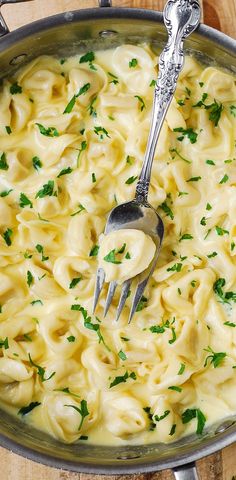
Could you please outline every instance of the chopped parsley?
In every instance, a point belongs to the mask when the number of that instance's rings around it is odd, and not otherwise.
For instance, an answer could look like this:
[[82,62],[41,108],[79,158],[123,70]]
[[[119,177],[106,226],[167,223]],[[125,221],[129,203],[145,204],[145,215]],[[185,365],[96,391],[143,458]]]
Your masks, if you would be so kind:
[[3,197],[1,198],[8,196],[13,190],[14,189],[10,189],[8,190],[7,190],[0,192],[0,197]]
[[197,420],[197,426],[196,433],[198,434],[202,434],[206,422],[206,418],[201,410],[199,409],[193,408],[195,409],[188,409],[183,412],[181,416],[183,425],[184,424],[189,423],[191,420],[196,418]]
[[91,318],[88,314],[87,310],[84,309],[81,305],[77,304],[73,304],[72,306],[71,304],[71,310],[76,311],[80,311],[83,317],[84,321],[84,327],[90,330],[93,330],[97,334],[99,341],[99,343],[103,343],[103,344],[109,352],[110,350],[110,349],[106,344],[104,340],[103,336],[100,330],[100,326],[99,323],[94,323],[94,325],[91,321]]
[[96,183],[97,179],[96,180],[96,175],[93,171],[92,176],[92,183]]
[[171,209],[168,205],[167,202],[163,202],[160,206],[160,207],[164,212],[165,214],[171,218],[172,221],[174,219],[174,215],[172,210]]
[[73,278],[70,283],[69,288],[70,289],[71,289],[75,288],[82,279],[82,277],[76,277],[78,278]]
[[213,285],[213,291],[218,295],[221,300],[222,304],[223,303],[229,304],[231,300],[232,301],[235,303],[236,303],[236,294],[235,292],[229,291],[225,293],[223,291],[223,287],[224,287],[226,282],[224,278],[219,278]]
[[194,238],[191,234],[185,233],[187,234],[183,234],[179,240],[179,242],[183,241],[184,240],[192,240]]
[[9,349],[8,337],[6,337],[5,340],[0,339],[0,348],[4,348],[5,350]]
[[208,360],[210,360],[210,363],[213,364],[214,368],[217,368],[223,361],[227,355],[225,352],[217,352],[217,353],[212,350],[211,347],[206,348],[208,349],[203,349],[207,352],[210,352],[210,355],[208,355],[203,366],[206,367],[208,363]]
[[173,424],[170,431],[169,435],[172,436],[175,434],[176,428],[177,425],[175,424]]
[[109,388],[111,388],[121,383],[126,383],[126,381],[130,378],[134,380],[136,380],[136,376],[135,372],[128,373],[128,371],[127,370],[123,376],[119,376],[115,377],[115,379],[110,383]]
[[42,168],[42,163],[39,157],[35,156],[32,159],[33,167],[37,170],[39,170],[39,168]]
[[147,414],[148,418],[150,421],[149,427],[149,431],[154,431],[156,427],[156,423],[153,422],[153,414],[151,412],[151,408],[149,407],[144,407],[143,409]]
[[161,334],[165,332],[167,330],[165,329],[170,329],[172,334],[172,338],[168,341],[169,344],[173,344],[176,340],[176,333],[174,328],[173,325],[175,321],[175,319],[174,317],[172,321],[168,320],[160,325],[154,325],[149,328],[149,329],[152,333]]
[[99,126],[95,126],[94,129],[95,134],[98,135],[101,140],[105,139],[104,138],[104,135],[109,138],[110,138],[110,135],[109,135],[107,130],[103,127]]
[[67,338],[68,342],[71,343],[75,342],[76,338],[76,337],[72,335],[68,337]]
[[230,112],[235,118],[236,116],[236,106],[235,105],[231,105],[230,108]]
[[229,178],[229,177],[226,173],[220,181],[219,184],[223,184],[227,182]]
[[133,183],[137,180],[138,176],[132,176],[128,178],[125,182],[125,184],[129,185]]
[[156,85],[156,80],[153,79],[153,81],[152,79],[149,85],[151,87],[155,87]]
[[99,251],[99,247],[98,245],[94,245],[90,251],[89,256],[91,257],[95,257],[97,256]]
[[95,118],[97,117],[97,113],[94,107],[94,104],[97,99],[97,96],[95,96],[91,101],[88,107],[89,115],[94,117]]
[[117,264],[121,264],[122,262],[116,259],[115,255],[118,253],[115,249],[114,249],[110,251],[104,258],[105,261],[109,263]]
[[28,270],[27,273],[27,283],[29,287],[33,284],[34,280],[34,278],[31,272]]
[[13,234],[13,232],[10,228],[6,228],[8,229],[2,234],[3,239],[4,239],[7,246],[11,246],[12,245],[12,241],[11,238]]
[[205,163],[209,165],[215,165],[215,162],[214,161],[209,159],[208,161],[207,159]]
[[80,148],[78,149],[79,151],[77,159],[77,168],[79,165],[79,161],[81,153],[87,148],[87,143],[86,141],[82,141],[81,144]]
[[38,123],[35,124],[38,126],[38,127],[41,134],[45,136],[52,137],[57,137],[60,135],[55,127],[51,127],[45,128],[42,124]]
[[19,204],[21,208],[24,208],[28,206],[31,208],[33,208],[33,205],[29,198],[23,193],[20,194],[20,199]]
[[42,198],[46,196],[52,196],[53,194],[54,186],[54,182],[53,180],[49,180],[48,183],[43,185],[42,189],[39,190],[36,195],[35,198]]
[[27,414],[33,410],[35,408],[40,405],[41,405],[41,402],[39,402],[35,401],[37,402],[32,402],[27,406],[21,408],[18,412],[18,414],[23,416]]
[[177,374],[180,375],[182,375],[184,373],[186,366],[184,363],[181,363],[181,365]]
[[167,272],[173,271],[173,272],[177,271],[175,272],[180,272],[182,268],[182,263],[178,263],[174,264],[171,268],[170,266],[167,270]]
[[119,83],[118,77],[112,73],[111,72],[107,72],[108,74],[112,79],[109,83],[111,83],[115,84],[115,85]]
[[54,372],[47,378],[45,378],[45,369],[39,365],[38,365],[35,363],[33,361],[31,357],[30,353],[28,354],[30,363],[33,366],[37,369],[37,373],[39,376],[41,381],[44,382],[50,379],[54,376],[56,372]]
[[183,134],[176,139],[183,142],[184,137],[187,136],[190,141],[191,145],[192,144],[196,143],[198,135],[196,132],[194,132],[193,128],[189,128],[185,129],[182,127],[177,127],[179,128],[174,128],[174,130],[172,131],[177,132]]
[[135,68],[138,64],[138,60],[135,58],[134,58],[130,60],[129,63],[129,68]]
[[72,173],[73,169],[71,167],[67,167],[69,168],[62,169],[58,175],[57,174],[57,178],[59,178],[64,175],[66,175]]
[[89,414],[87,403],[87,401],[85,400],[81,400],[80,407],[80,408],[74,405],[64,405],[64,406],[72,408],[78,412],[79,412],[81,416],[81,420],[79,425],[78,430],[80,430],[83,424],[84,420]]
[[214,126],[218,126],[219,121],[223,110],[224,108],[221,102],[218,103],[214,98],[214,102],[208,105],[205,104],[205,100],[208,98],[208,94],[207,93],[203,93],[202,98],[197,104],[193,105],[193,107],[197,107],[201,108],[202,107],[209,111],[209,118],[214,124]]
[[3,170],[7,170],[9,169],[9,165],[7,163],[6,156],[7,155],[3,152],[1,156],[0,157],[0,169]]
[[191,178],[186,181],[188,182],[196,182],[200,180],[201,180],[202,177],[200,176],[196,176],[198,177],[191,177]]
[[6,131],[9,136],[12,132],[11,127],[9,126],[5,126]]
[[[36,303],[37,304],[43,305],[43,302],[39,299],[37,300],[35,300],[31,302],[31,304],[33,307]],[[30,341],[32,341],[31,339]]]
[[137,98],[140,104],[140,108],[141,112],[145,109],[143,108],[147,108],[146,107],[144,100],[138,95],[136,95],[133,97]]
[[169,386],[168,389],[174,391],[181,393],[182,392],[182,388],[177,386]]
[[212,209],[212,206],[208,203],[207,202],[206,209],[208,211]]
[[63,114],[70,113],[72,113],[71,112],[75,105],[76,100],[79,96],[83,95],[88,91],[91,86],[91,84],[90,83],[86,83],[86,84],[82,86],[77,94],[73,95],[73,96],[67,105],[64,111],[63,110]]
[[90,51],[88,52],[84,55],[80,57],[79,63],[91,63],[95,60],[95,56],[93,51]]
[[213,253],[207,255],[207,258],[210,258],[208,259],[216,257],[218,255],[217,252],[213,251],[215,252],[211,252]]
[[10,86],[10,92],[12,95],[17,94],[21,94],[22,92],[22,87],[16,82],[14,83]]
[[136,308],[136,312],[142,311],[143,309],[147,307],[147,303],[148,301],[147,297],[143,296],[142,296]]
[[217,235],[222,236],[226,234],[229,234],[229,231],[222,228],[218,226],[215,227],[215,228]]
[[163,415],[157,416],[159,415],[155,415],[154,418],[155,421],[158,422],[162,420],[168,416],[170,412],[170,410],[165,410],[167,411],[164,411]]
[[224,326],[225,325],[229,327],[235,328],[236,326],[236,324],[232,322],[228,321],[224,322]]
[[79,204],[79,210],[78,210],[69,216],[74,216],[80,213],[85,210],[86,210],[84,206],[81,204]]
[[124,361],[128,358],[127,357],[125,353],[121,350],[120,350],[118,354],[119,358]]

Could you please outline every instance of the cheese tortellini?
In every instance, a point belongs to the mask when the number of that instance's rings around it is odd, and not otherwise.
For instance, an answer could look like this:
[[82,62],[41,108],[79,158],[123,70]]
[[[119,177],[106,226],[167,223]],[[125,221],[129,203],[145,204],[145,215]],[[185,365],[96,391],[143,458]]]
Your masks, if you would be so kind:
[[234,76],[213,66],[204,67],[191,57],[187,57],[173,100],[165,120],[155,154],[149,200],[163,218],[165,233],[156,268],[139,303],[131,324],[128,320],[133,294],[132,288],[120,318],[116,323],[116,313],[120,292],[119,284],[107,316],[103,317],[107,286],[103,288],[95,315],[92,310],[96,272],[100,264],[105,269],[107,281],[116,280],[120,284],[148,268],[156,252],[154,241],[142,232],[133,230],[120,230],[107,235],[103,234],[108,212],[116,205],[134,198],[135,188],[144,155],[150,123],[153,93],[157,76],[156,57],[150,46],[129,44],[105,51],[88,52],[69,58],[39,57],[19,70],[14,77],[4,80],[0,92],[0,406],[65,443],[86,441],[95,444],[119,445],[174,441],[180,437],[195,432],[200,436],[206,426],[236,413],[236,175],[235,171],[236,105],[236,82]]

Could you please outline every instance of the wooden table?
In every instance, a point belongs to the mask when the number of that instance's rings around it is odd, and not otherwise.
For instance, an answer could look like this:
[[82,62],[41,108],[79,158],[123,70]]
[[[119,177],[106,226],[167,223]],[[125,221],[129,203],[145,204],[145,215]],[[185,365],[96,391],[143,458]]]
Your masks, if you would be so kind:
[[[0,480],[119,480],[172,480],[173,478],[171,471],[149,474],[132,475],[105,477],[71,473],[54,469],[40,465],[20,457],[4,449],[0,448],[0,461],[1,469]],[[80,8],[91,7],[97,6],[97,0],[36,0],[31,3],[4,6],[2,10],[8,25],[11,30],[17,27],[52,14]],[[197,466],[199,474],[201,480],[231,480],[234,475],[236,476],[236,444],[235,444],[217,453],[197,462]],[[204,22],[236,38],[236,0],[203,0],[204,14]],[[113,0],[113,6],[119,6],[144,7],[152,9],[162,10],[166,0]]]

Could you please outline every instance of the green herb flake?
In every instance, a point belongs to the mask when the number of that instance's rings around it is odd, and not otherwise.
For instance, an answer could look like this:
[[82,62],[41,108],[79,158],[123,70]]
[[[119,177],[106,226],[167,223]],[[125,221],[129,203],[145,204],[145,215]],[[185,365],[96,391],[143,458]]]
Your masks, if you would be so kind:
[[9,165],[7,163],[6,155],[4,151],[0,157],[0,168],[1,170],[5,170],[5,171],[9,169]]
[[90,51],[88,52],[84,55],[80,57],[79,63],[91,63],[95,60],[95,56],[93,51]]
[[24,208],[28,206],[31,208],[33,208],[33,205],[29,198],[23,193],[21,193],[20,196],[19,204],[21,208]]
[[35,156],[32,159],[33,167],[38,171],[43,166],[41,161],[39,157]]
[[175,391],[181,393],[182,392],[182,388],[177,386],[171,386],[167,388],[170,390]]
[[138,60],[136,58],[132,58],[129,62],[129,68],[135,68],[138,64]]
[[90,251],[89,256],[92,257],[96,257],[98,255],[99,249],[100,247],[98,245],[94,245]]
[[217,235],[222,236],[230,233],[229,232],[229,231],[222,228],[218,226],[215,227],[215,228]]
[[221,117],[222,112],[224,108],[221,102],[218,103],[214,98],[214,102],[211,104],[207,105],[206,106],[205,101],[208,97],[208,95],[207,93],[203,93],[202,98],[197,104],[193,105],[193,107],[204,108],[209,111],[209,120],[213,122],[215,127],[217,127],[220,119]]
[[87,401],[86,400],[82,400],[80,404],[80,408],[79,408],[74,405],[64,405],[64,406],[72,408],[78,412],[79,412],[81,416],[81,420],[79,425],[78,430],[80,430],[83,424],[84,420],[89,414],[87,403]]
[[125,259],[131,259],[131,256],[129,252],[127,252],[125,256]]
[[37,300],[35,300],[31,302],[32,307],[33,306],[37,304],[43,305],[43,302],[39,299]]
[[116,253],[116,250],[114,249],[110,251],[104,258],[105,261],[109,263],[117,264],[121,264],[122,262],[118,260],[117,261],[115,257]]
[[149,85],[151,87],[155,87],[156,85],[156,80],[153,79],[153,81],[152,79]]
[[13,232],[10,228],[6,228],[8,229],[2,234],[3,239],[4,239],[7,246],[11,246],[12,244],[12,240],[11,238],[13,234]]
[[12,95],[17,94],[21,94],[22,92],[22,87],[16,82],[14,83],[10,86],[10,92]]
[[147,307],[147,303],[148,301],[147,297],[143,296],[142,296],[136,308],[136,312],[142,311],[143,309]]
[[0,348],[4,348],[5,350],[9,349],[8,337],[6,337],[5,340],[0,339]]
[[225,352],[214,352],[211,348],[211,347],[206,348],[208,349],[203,349],[207,352],[210,352],[210,355],[207,356],[206,361],[205,359],[204,367],[206,367],[208,363],[208,360],[210,360],[210,363],[213,364],[214,368],[217,368],[223,361],[227,355]]
[[224,322],[224,326],[225,325],[229,327],[235,328],[236,326],[236,324],[232,322],[228,321]]
[[186,181],[188,182],[196,182],[200,180],[201,180],[202,177],[200,176],[196,176],[198,177],[191,177],[191,178]]
[[30,354],[28,354],[30,363],[33,366],[37,369],[37,373],[39,376],[41,381],[44,382],[50,379],[54,376],[56,372],[54,372],[47,378],[45,378],[45,369],[39,365],[38,365],[35,363],[33,361]]
[[183,241],[184,240],[192,240],[194,238],[191,234],[185,233],[187,234],[184,234],[180,237],[179,242]]
[[136,380],[136,376],[135,372],[128,373],[128,371],[127,370],[123,376],[119,376],[115,377],[113,381],[110,383],[109,388],[111,388],[121,383],[126,383],[126,381],[130,378],[134,380]]
[[88,436],[86,435],[81,435],[78,440],[80,440],[84,441],[88,440]]
[[59,135],[59,133],[55,127],[49,127],[47,128],[42,125],[43,124],[37,123],[36,124],[41,134],[45,136],[52,137],[58,137]]
[[10,189],[8,190],[7,190],[0,192],[0,197],[3,197],[1,198],[8,196],[13,190],[14,189]]
[[206,160],[206,162],[205,163],[209,165],[213,165],[214,167],[215,163],[213,160]]
[[74,217],[72,216],[75,216],[85,210],[86,210],[84,206],[81,204],[79,204],[79,209],[77,211],[70,215],[70,216]]
[[105,139],[104,138],[104,135],[109,138],[110,138],[110,136],[107,130],[103,127],[99,126],[95,126],[94,129],[95,134],[98,135],[101,140]]
[[118,354],[119,358],[124,361],[128,358],[127,357],[125,353],[121,350],[120,350]]
[[77,158],[77,168],[79,165],[79,161],[81,153],[85,150],[86,150],[87,146],[87,142],[86,141],[82,141],[81,144],[80,148],[78,149],[79,151]]
[[193,131],[193,128],[189,128],[185,129],[182,127],[177,127],[179,128],[174,128],[173,132],[177,132],[182,134],[181,136],[177,138],[180,142],[181,141],[184,139],[184,136],[188,136],[187,137],[190,141],[191,144],[193,144],[197,142],[198,133],[197,135],[197,133]]
[[35,198],[42,198],[46,196],[52,196],[53,194],[54,186],[54,182],[53,180],[49,180],[48,183],[43,185],[42,189],[39,190],[36,195]]
[[178,197],[185,196],[183,195],[187,195],[190,193],[186,192],[178,192]]
[[11,127],[9,126],[5,126],[6,131],[9,136],[12,132]]
[[125,184],[129,185],[133,183],[137,180],[138,176],[132,176],[128,178],[125,182]]
[[231,253],[233,251],[236,245],[235,242],[231,242],[230,247]]
[[212,209],[212,206],[208,203],[207,202],[206,209],[208,211]]
[[41,405],[41,402],[39,402],[35,401],[37,402],[32,402],[27,406],[21,408],[18,412],[18,414],[23,416],[27,414],[33,410],[35,408],[40,405]]
[[231,105],[230,108],[230,112],[235,118],[236,116],[236,106],[235,105]]
[[173,271],[173,272],[177,271],[175,272],[180,272],[182,268],[182,263],[178,263],[174,264],[171,268],[170,266],[167,270],[167,272]]
[[68,342],[71,343],[75,342],[76,338],[76,337],[72,335],[68,337],[67,338]]
[[69,168],[62,169],[60,172],[57,176],[57,178],[61,178],[59,177],[72,173],[73,169],[71,167],[67,167]]
[[206,217],[202,217],[200,221],[200,223],[202,226],[206,226]]
[[82,86],[77,94],[73,95],[73,96],[67,105],[64,111],[63,110],[63,114],[70,113],[74,107],[76,102],[76,100],[79,96],[83,95],[90,89],[91,85],[90,83],[86,83],[86,84]]
[[[106,344],[104,340],[103,336],[100,329],[100,325],[97,323],[93,323],[91,322],[91,318],[88,314],[86,309],[80,305],[78,304],[74,304],[72,305],[71,306],[71,310],[74,311],[80,311],[83,317],[84,321],[84,327],[90,330],[92,330],[96,333],[98,337],[99,343],[103,343],[103,344],[108,351],[110,351],[110,349]],[[97,320],[99,321],[100,320],[96,317]]]
[[50,258],[48,256],[44,256],[44,249],[42,245],[38,244],[37,243],[36,247],[35,247],[39,254],[40,252],[42,255],[42,259],[41,257],[42,262],[46,261]]
[[229,177],[226,173],[220,181],[219,184],[223,184],[227,182],[229,178]]
[[191,420],[196,418],[197,420],[197,428],[196,433],[198,434],[202,434],[206,422],[206,418],[200,409],[193,408],[195,409],[188,409],[183,412],[181,416],[183,425],[184,424],[189,423]]
[[76,277],[78,278],[73,278],[70,283],[69,288],[70,289],[71,289],[75,288],[82,279],[82,277]]
[[175,424],[173,424],[170,431],[169,435],[172,436],[175,434],[176,428],[177,425]]
[[29,287],[33,284],[34,280],[34,278],[31,272],[28,270],[27,273],[27,283]]
[[154,418],[155,421],[158,422],[162,420],[168,416],[170,412],[170,410],[165,410],[163,414],[164,415],[155,415]]
[[96,183],[97,180],[96,177],[95,173],[93,171],[92,176],[92,183]]
[[182,375],[184,373],[186,366],[184,363],[181,363],[181,365],[177,374],[180,375]]
[[95,96],[91,101],[89,105],[88,106],[89,115],[95,118],[97,117],[97,113],[94,107],[94,103],[96,102],[97,98],[97,96]]
[[147,108],[146,107],[144,100],[138,95],[133,96],[138,99],[138,101],[140,104],[140,108],[141,112],[145,109],[143,108]]
[[216,257],[218,255],[217,252],[213,251],[215,252],[211,252],[213,253],[207,255],[207,258],[210,258],[208,259]]
[[160,207],[164,212],[167,215],[165,216],[169,216],[171,219],[172,220],[174,219],[174,215],[172,210],[171,209],[168,205],[167,202],[163,202],[160,206]]

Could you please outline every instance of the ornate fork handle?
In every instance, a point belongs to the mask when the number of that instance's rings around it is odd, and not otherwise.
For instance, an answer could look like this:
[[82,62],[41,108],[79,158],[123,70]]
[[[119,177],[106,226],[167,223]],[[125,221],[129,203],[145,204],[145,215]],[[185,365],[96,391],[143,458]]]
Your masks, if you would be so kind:
[[169,0],[166,5],[164,11],[164,20],[168,33],[168,41],[159,59],[159,73],[155,88],[151,125],[143,164],[136,189],[136,202],[143,204],[147,204],[147,199],[152,167],[156,146],[166,114],[174,94],[179,76],[184,64],[183,40],[195,30],[199,24],[201,13],[200,5],[198,0]]

